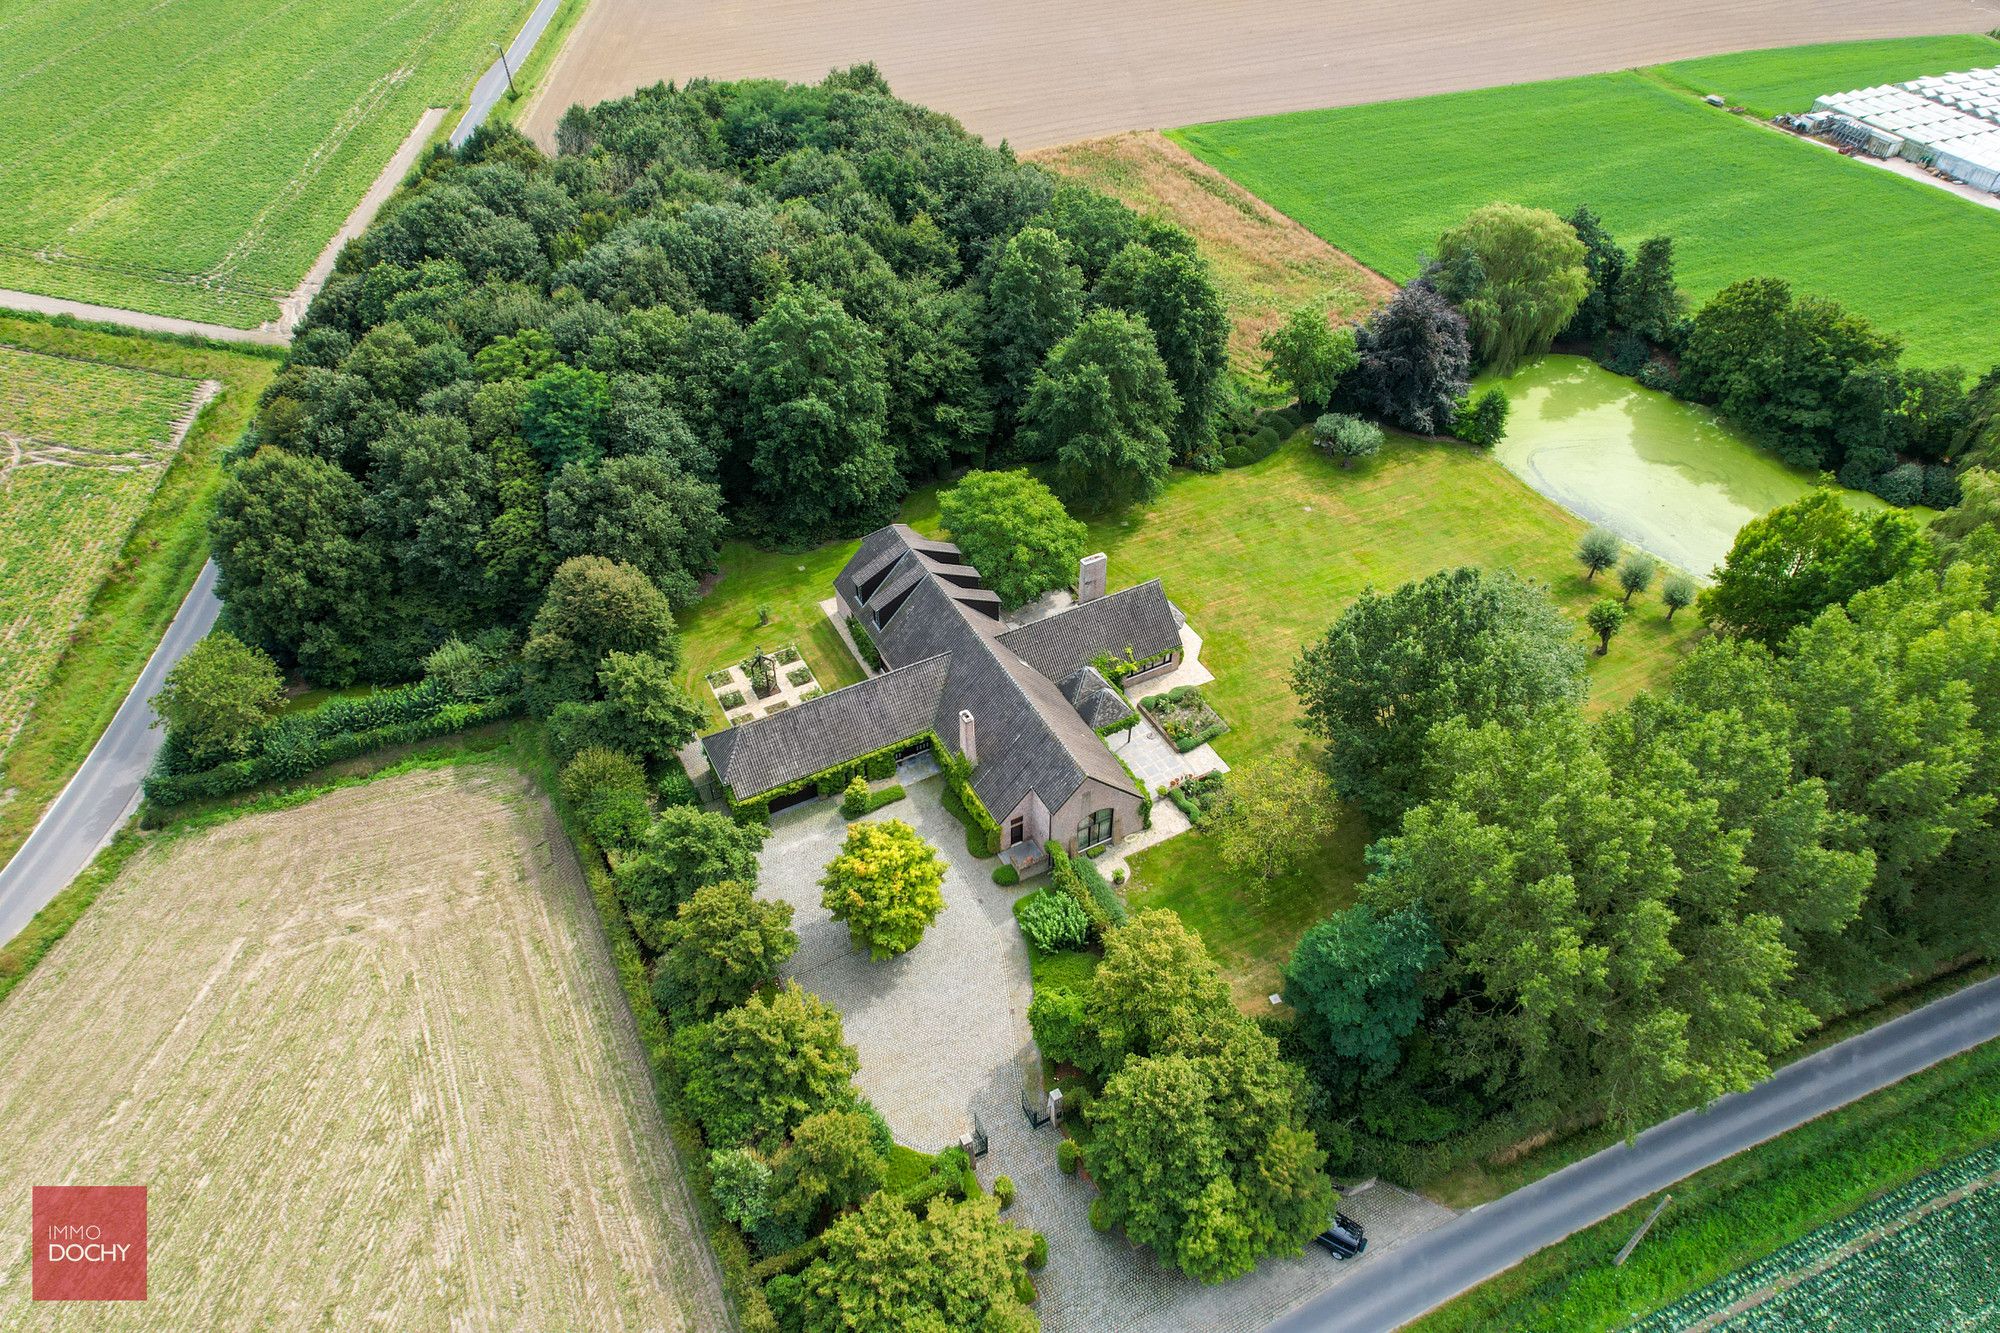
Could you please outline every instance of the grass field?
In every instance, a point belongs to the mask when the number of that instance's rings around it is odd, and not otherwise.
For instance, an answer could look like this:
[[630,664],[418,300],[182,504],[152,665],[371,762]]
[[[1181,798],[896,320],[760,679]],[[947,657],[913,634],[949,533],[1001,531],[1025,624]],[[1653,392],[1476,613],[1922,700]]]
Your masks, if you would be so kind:
[[[1171,133],[1190,150],[1356,259],[1400,282],[1411,277],[1442,231],[1482,204],[1504,200],[1566,212],[1587,202],[1628,245],[1657,232],[1674,236],[1681,283],[1697,302],[1741,277],[1779,276],[1801,291],[1833,298],[1904,338],[1915,361],[1981,370],[2000,359],[2000,327],[1984,314],[2000,307],[2000,214],[1926,184],[1859,163],[1702,103],[1666,78],[1725,79],[1736,69],[1748,91],[1814,83],[1808,57],[1767,54],[1733,65],[1698,61],[1693,74],[1631,72],[1192,127]],[[1856,65],[1830,49],[1825,91],[1849,85]],[[1987,64],[2000,63],[2000,42],[1965,37],[1960,67],[1984,49]],[[1911,48],[1912,70],[1937,64],[1934,40]],[[1888,44],[1876,43],[1868,67],[1882,70],[1890,60]]]
[[[1620,1328],[1796,1241],[1921,1176],[2000,1140],[2000,1043],[1988,1043],[1690,1177],[1672,1187],[1673,1201],[1624,1267],[1613,1268],[1611,1259],[1657,1202],[1657,1196],[1562,1241],[1412,1325],[1419,1333],[1459,1333],[1495,1329],[1563,1331]],[[1847,1318],[1783,1320],[1758,1327],[1856,1328],[1982,1326],[1900,1317],[1880,1306],[1870,1316],[1850,1307]],[[1987,1246],[1986,1269],[1973,1268],[1970,1296],[1989,1278],[1994,1231],[1989,1220],[1982,1231],[1966,1227],[1959,1238]],[[1927,1270],[1903,1257],[1903,1270],[1922,1276]]]
[[1700,95],[1715,94],[1762,117],[1807,111],[1817,96],[2000,63],[2000,51],[1990,37],[1963,35],[1813,45],[1736,53],[1677,62],[1651,71]]
[[[0,434],[23,442],[20,458],[41,457],[0,477],[0,659],[7,664],[0,689],[0,861],[11,855],[115,711],[193,581],[207,551],[206,521],[219,480],[216,453],[237,438],[278,361],[269,356],[0,316]],[[218,386],[172,455],[149,442],[167,438],[203,382]],[[104,449],[101,455],[71,456],[64,449]],[[5,444],[0,462],[16,459],[14,447]]]
[[458,103],[493,56],[489,43],[510,39],[532,6],[531,0],[442,0],[418,6],[391,0],[292,1],[246,8],[233,0],[183,0],[171,5],[136,6],[119,0],[0,0],[0,199],[0,286],[248,328],[277,316],[277,300],[293,289],[427,106]]
[[[545,800],[511,767],[469,764],[406,774],[337,791],[292,809],[249,815],[151,840],[0,1008],[0,1121],[9,1128],[0,1163],[0,1225],[25,1229],[29,1183],[141,1183],[149,1186],[150,1294],[144,1305],[94,1307],[92,1327],[198,1328],[287,1326],[721,1328],[727,1316],[580,871]],[[0,1326],[71,1328],[63,1306],[31,1304],[25,1249],[0,1256]]]

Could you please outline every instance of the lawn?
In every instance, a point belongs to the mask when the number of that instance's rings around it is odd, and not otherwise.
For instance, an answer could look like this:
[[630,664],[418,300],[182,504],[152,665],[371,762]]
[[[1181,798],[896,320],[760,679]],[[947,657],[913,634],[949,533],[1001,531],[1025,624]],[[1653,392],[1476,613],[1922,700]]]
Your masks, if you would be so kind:
[[[2000,1044],[1990,1042],[1672,1185],[1672,1202],[1623,1268],[1612,1267],[1612,1258],[1658,1201],[1656,1195],[1549,1248],[1411,1325],[1422,1333],[1457,1333],[1488,1329],[1591,1330],[1618,1328],[1832,1223],[1895,1188],[2000,1139]],[[1811,1327],[1880,1327],[1896,1321],[1821,1319]]]
[[[1629,72],[1189,127],[1171,134],[1193,152],[1347,253],[1399,282],[1413,276],[1440,233],[1476,207],[1499,199],[1566,212],[1587,202],[1625,244],[1662,232],[1674,237],[1681,282],[1697,302],[1741,277],[1779,276],[1804,291],[1834,299],[1905,339],[1914,361],[1982,369],[2000,359],[2000,337],[1987,313],[2000,307],[2000,262],[1976,262],[2000,255],[2000,213],[1924,183],[1857,162],[1703,103],[1665,80],[1726,80],[1732,67],[1693,62],[1659,72]],[[1825,53],[1825,79],[1814,80],[1808,54],[1737,56],[1748,96],[1823,81],[1822,92],[1848,87],[1861,64],[1838,47],[1806,49]],[[2000,64],[2000,42],[1967,37],[1946,65],[1967,65],[1984,44],[1985,64]],[[1938,65],[1937,46],[1928,40],[1910,48],[1911,75]],[[1874,43],[1865,68],[1882,71],[1893,57],[1886,44]]]
[[[0,316],[0,435],[7,439],[0,461],[11,463],[0,486],[0,793],[0,861],[11,855],[108,723],[189,588],[207,554],[206,522],[219,481],[217,453],[236,439],[278,363],[273,357]],[[174,448],[175,431],[203,381],[220,386]]]
[[1969,34],[1811,45],[1727,54],[1678,62],[1649,71],[1702,95],[1715,94],[1762,117],[1807,111],[1820,95],[2000,64],[2000,49],[1991,37]]
[[121,0],[0,0],[0,199],[0,286],[248,328],[278,316],[277,300],[291,292],[427,106],[459,103],[493,57],[490,43],[512,38],[533,0],[348,0],[244,6],[236,0],[185,0],[143,7]]

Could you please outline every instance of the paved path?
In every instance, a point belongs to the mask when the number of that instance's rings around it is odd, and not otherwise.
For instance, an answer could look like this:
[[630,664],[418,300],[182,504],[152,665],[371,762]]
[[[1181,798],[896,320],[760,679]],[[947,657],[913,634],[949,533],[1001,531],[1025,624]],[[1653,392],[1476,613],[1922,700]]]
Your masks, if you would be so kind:
[[0,308],[46,315],[68,315],[77,319],[122,326],[147,332],[207,338],[222,341],[282,347],[289,342],[288,336],[272,328],[242,329],[0,288]]
[[150,702],[171,666],[209,630],[221,608],[213,590],[217,571],[211,561],[203,569],[132,690],[78,771],[13,858],[0,871],[0,943],[10,939],[87,864],[120,827],[138,803],[140,783],[164,737],[150,726],[154,716]]
[[499,99],[509,88],[508,66],[517,73],[534,49],[535,45],[560,6],[561,0],[541,0],[507,50],[504,65],[497,58],[475,86],[466,111],[448,140],[453,147],[461,146],[483,122]]
[[1631,1145],[1619,1144],[1466,1214],[1403,1248],[1396,1263],[1363,1273],[1331,1295],[1308,1302],[1273,1325],[1273,1330],[1387,1330],[1401,1326],[1538,1251],[1710,1165],[2000,1035],[2000,977],[1974,985],[1793,1063],[1745,1093],[1722,1098],[1704,1110],[1685,1113],[1640,1135]]

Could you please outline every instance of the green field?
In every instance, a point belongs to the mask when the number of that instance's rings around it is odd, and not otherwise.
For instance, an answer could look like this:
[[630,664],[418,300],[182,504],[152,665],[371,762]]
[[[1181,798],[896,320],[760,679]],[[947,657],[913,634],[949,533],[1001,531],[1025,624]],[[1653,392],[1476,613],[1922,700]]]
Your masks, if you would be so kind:
[[[2000,213],[1924,183],[1857,162],[1703,103],[1669,78],[1738,85],[1751,100],[1788,87],[1846,88],[1864,67],[1879,77],[1894,57],[1890,44],[1872,43],[1864,65],[1842,46],[1729,58],[1678,66],[1191,127],[1172,135],[1197,155],[1364,263],[1399,281],[1412,277],[1441,232],[1478,206],[1500,199],[1567,212],[1587,202],[1628,245],[1657,232],[1674,236],[1682,284],[1698,302],[1741,277],[1773,275],[1844,304],[1904,338],[1914,361],[1982,369],[2000,359]],[[1930,38],[1909,45],[1910,71],[2000,63],[2000,41],[1963,37],[1944,60]]]
[[1819,95],[2000,64],[2000,52],[1992,38],[1971,34],[1815,45],[1745,52],[1689,60],[1655,68],[1652,72],[1702,95],[1715,94],[1762,117],[1807,111]]
[[124,0],[0,0],[0,236],[0,286],[247,328],[271,319],[428,106],[459,104],[493,55],[489,42],[509,40],[532,6],[531,0],[326,0],[245,6],[235,0],[182,0],[170,5],[136,5]]

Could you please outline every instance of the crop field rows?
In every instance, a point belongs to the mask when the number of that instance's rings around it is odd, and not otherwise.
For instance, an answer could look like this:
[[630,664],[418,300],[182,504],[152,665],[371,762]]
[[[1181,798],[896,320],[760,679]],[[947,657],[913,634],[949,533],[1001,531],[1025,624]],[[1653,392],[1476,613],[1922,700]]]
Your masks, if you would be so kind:
[[1975,1328],[2000,1318],[2000,1291],[1992,1277],[2000,1268],[2000,1145],[1936,1170],[1632,1326],[1632,1333],[1681,1333],[1692,1330],[1770,1333],[1803,1328]]
[[249,14],[233,0],[188,0],[145,8],[114,0],[0,0],[0,198],[0,286],[248,328],[270,320],[426,107],[460,99],[490,55],[487,42],[508,39],[530,8],[529,0],[451,0],[412,6],[393,0],[283,0]]
[[11,741],[58,660],[73,629],[140,516],[194,413],[214,386],[152,371],[36,353],[0,344],[0,752]]
[[1903,338],[1915,363],[1982,370],[2000,357],[1990,312],[2000,305],[2000,213],[1924,183],[1856,162],[1698,100],[1700,89],[1769,106],[1799,101],[1808,87],[1837,91],[1871,70],[1881,78],[2000,63],[2000,41],[1968,36],[1872,44],[1862,58],[1838,47],[1722,58],[1653,69],[1189,127],[1169,136],[1333,245],[1398,282],[1411,278],[1441,232],[1479,206],[1499,200],[1568,212],[1587,203],[1627,246],[1658,233],[1673,237],[1680,283],[1697,303],[1743,277],[1777,276],[1804,293],[1832,298]]
[[[273,1327],[707,1329],[726,1325],[709,1255],[653,1098],[649,1074],[578,867],[546,801],[513,769],[474,763],[377,779],[295,807],[172,835],[139,852],[58,946],[0,1007],[0,1121],[9,1127],[0,1163],[0,1226],[23,1234],[31,1183],[146,1183],[149,1187],[149,1292],[144,1304],[91,1307],[91,1328],[207,1329]],[[30,1302],[26,1246],[0,1253],[0,1328],[75,1328],[76,1309]]]

